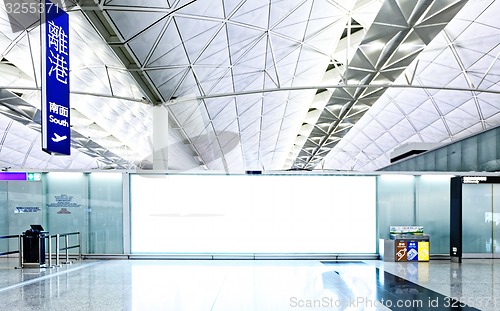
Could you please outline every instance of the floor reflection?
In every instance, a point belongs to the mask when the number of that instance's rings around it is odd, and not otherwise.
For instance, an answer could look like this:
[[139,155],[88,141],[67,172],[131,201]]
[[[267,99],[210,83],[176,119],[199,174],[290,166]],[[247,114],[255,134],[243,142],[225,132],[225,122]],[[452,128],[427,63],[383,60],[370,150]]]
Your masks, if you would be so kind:
[[419,263],[392,263],[377,261],[353,262],[328,262],[293,260],[113,260],[88,263],[84,262],[73,266],[39,271],[17,270],[0,264],[0,310],[203,310],[223,311],[246,310],[250,311],[273,310],[492,310],[499,310],[500,296],[500,265],[495,261],[472,261],[458,265],[443,261]]

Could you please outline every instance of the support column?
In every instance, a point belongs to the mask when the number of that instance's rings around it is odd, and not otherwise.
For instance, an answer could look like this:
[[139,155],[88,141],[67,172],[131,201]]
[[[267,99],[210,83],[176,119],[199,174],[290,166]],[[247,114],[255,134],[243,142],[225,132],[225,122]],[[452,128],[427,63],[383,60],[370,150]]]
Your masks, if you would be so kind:
[[123,196],[123,226],[123,253],[128,256],[131,254],[131,219],[130,215],[131,211],[130,198],[130,175],[127,171],[126,173],[122,174]]
[[462,177],[451,177],[450,200],[450,251],[451,261],[459,263],[462,262]]
[[153,135],[152,133],[153,141],[153,170],[168,170],[168,111],[166,107],[162,105],[158,105],[153,107]]

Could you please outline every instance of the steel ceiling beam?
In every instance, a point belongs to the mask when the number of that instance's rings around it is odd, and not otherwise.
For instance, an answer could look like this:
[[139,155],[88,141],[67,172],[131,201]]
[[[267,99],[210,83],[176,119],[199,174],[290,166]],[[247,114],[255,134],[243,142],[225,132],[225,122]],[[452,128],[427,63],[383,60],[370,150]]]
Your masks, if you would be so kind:
[[[125,39],[121,37],[106,10],[122,10],[156,12],[165,13],[165,18],[182,8],[196,1],[194,0],[187,3],[178,8],[170,9],[147,10],[144,8],[132,8],[129,6],[105,6],[98,0],[82,0],[79,7],[90,22],[119,59],[148,98],[144,103],[150,103],[153,105],[167,105],[168,101],[163,97],[149,77],[141,66],[139,61],[129,47]],[[183,141],[187,141],[194,156],[201,157],[195,146],[191,143],[191,139],[186,134],[175,117],[169,114],[169,122],[179,135]],[[207,165],[203,160],[202,165]]]
[[[463,7],[468,1],[450,0],[385,0],[373,23],[346,69],[345,75],[345,83],[355,85],[351,87],[336,88],[308,138],[304,142],[302,147],[291,167],[293,169],[314,169],[355,124],[384,93],[387,89],[380,86],[381,83],[391,85],[404,71],[420,53]],[[328,131],[324,132],[324,124],[328,124]],[[365,86],[355,86],[361,83]],[[370,91],[375,88],[375,92]]]

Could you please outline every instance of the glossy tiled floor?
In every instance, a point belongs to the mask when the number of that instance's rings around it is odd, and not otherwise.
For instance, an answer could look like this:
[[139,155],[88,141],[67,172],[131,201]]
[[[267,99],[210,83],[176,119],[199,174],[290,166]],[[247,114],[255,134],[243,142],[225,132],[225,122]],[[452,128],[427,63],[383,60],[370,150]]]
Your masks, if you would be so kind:
[[460,303],[452,298],[459,298],[478,309],[465,307],[461,310],[500,310],[500,260],[466,260],[461,264],[453,264],[448,261],[433,261],[426,263],[388,263],[380,261],[350,262],[345,263],[291,260],[263,260],[245,261],[220,260],[216,261],[204,260],[197,261],[143,260],[84,261],[51,269],[15,269],[16,260],[0,258],[0,310],[107,310],[203,310],[229,311],[246,310],[250,311],[281,310],[446,310],[459,309]]

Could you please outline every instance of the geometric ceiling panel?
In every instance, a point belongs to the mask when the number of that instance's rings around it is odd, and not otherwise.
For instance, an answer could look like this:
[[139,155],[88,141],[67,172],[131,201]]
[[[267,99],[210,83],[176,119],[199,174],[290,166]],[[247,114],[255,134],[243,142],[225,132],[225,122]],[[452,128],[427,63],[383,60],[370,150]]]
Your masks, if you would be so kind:
[[[358,139],[355,133],[346,136],[344,140],[338,144],[321,165],[326,168],[361,170],[374,170],[390,164],[389,153],[398,146],[408,142],[448,143],[500,125],[499,105],[492,104],[498,100],[500,69],[498,43],[500,39],[500,23],[491,16],[500,6],[496,1],[469,1],[458,13],[406,70],[396,83],[407,84],[410,80],[418,89],[405,88],[400,90],[390,88],[372,108],[380,111],[394,107],[399,107],[399,111],[394,109],[394,119],[401,118],[414,126],[414,131],[409,127],[388,126],[387,132],[398,139],[394,144],[384,145],[376,141],[382,151],[370,156],[376,159],[370,159],[364,155],[359,156],[366,159],[366,164],[359,164],[349,167],[334,158],[341,150],[349,150],[350,157],[360,153],[360,149],[352,148]],[[356,126],[357,132],[371,132],[374,119],[380,120],[380,114],[367,114]],[[430,111],[438,115],[431,118]]]
[[[342,107],[336,121],[330,122],[330,126],[326,133],[318,134],[311,133],[310,139],[317,141],[316,146],[305,144],[291,167],[295,169],[313,169],[323,160],[325,155],[346,135],[349,130],[378,99],[388,88],[375,89],[374,96],[364,97],[368,84],[381,85],[390,85],[401,75],[426,46],[444,27],[454,16],[465,3],[464,1],[438,1],[424,0],[416,2],[391,0],[386,0],[382,5],[381,9],[346,69],[344,76],[346,84],[361,85],[355,88],[336,88],[329,102]],[[324,111],[317,121],[323,123],[329,121],[330,111]],[[425,32],[420,29],[431,27],[429,32]]]
[[409,142],[448,143],[500,124],[500,18],[500,2],[492,0],[381,0],[249,1],[82,0],[68,10],[70,16],[72,156],[58,157],[47,155],[40,148],[40,30],[37,24],[12,26],[4,4],[0,2],[0,88],[0,167],[59,169],[133,168],[152,169],[157,148],[153,128],[155,105],[167,108],[168,169],[181,171],[216,170],[228,173],[255,170],[321,169],[371,171],[389,164],[389,155],[394,148]]

